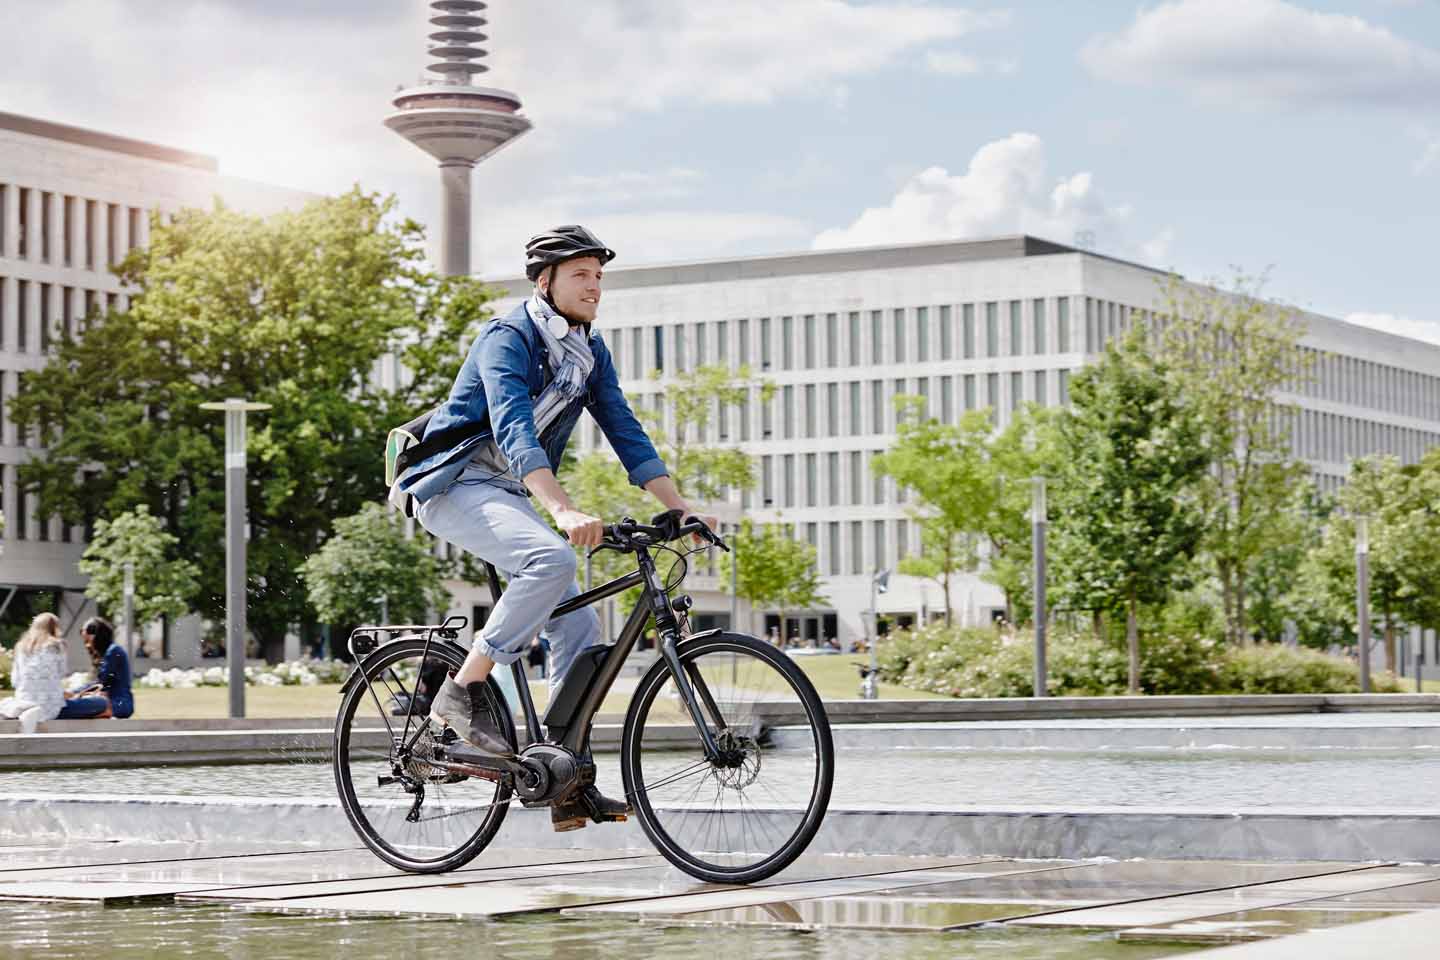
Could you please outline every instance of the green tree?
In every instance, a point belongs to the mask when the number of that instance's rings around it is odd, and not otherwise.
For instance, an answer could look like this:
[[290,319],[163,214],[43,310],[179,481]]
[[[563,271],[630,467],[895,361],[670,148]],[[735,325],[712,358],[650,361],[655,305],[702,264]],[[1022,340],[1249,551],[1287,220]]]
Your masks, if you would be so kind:
[[1191,559],[1204,531],[1196,506],[1197,487],[1210,459],[1200,442],[1201,428],[1196,413],[1184,403],[1168,373],[1147,351],[1143,332],[1137,329],[1107,349],[1100,362],[1082,371],[1071,383],[1072,408],[1061,421],[1066,455],[1056,498],[1055,549],[1057,566],[1069,573],[1060,580],[1069,592],[1080,594],[1089,608],[1111,605],[1125,609],[1130,693],[1140,692],[1139,605],[1164,602],[1174,587],[1184,585]]
[[897,403],[900,419],[895,440],[886,451],[873,457],[872,468],[877,474],[893,477],[899,485],[913,492],[918,502],[906,511],[920,523],[922,545],[920,555],[905,558],[899,565],[900,573],[932,579],[940,585],[945,601],[945,621],[947,628],[954,620],[949,588],[954,574],[976,568],[978,538],[987,527],[983,519],[995,513],[999,496],[987,465],[991,426],[988,411],[969,411],[953,426],[923,415],[923,400],[906,396]]
[[197,584],[198,567],[187,559],[176,556],[178,541],[165,530],[161,520],[150,514],[148,506],[143,504],[110,520],[97,520],[93,537],[78,564],[79,573],[90,578],[84,593],[103,610],[113,613],[122,609],[124,602],[124,575],[126,564],[133,564],[133,608],[137,628],[164,617],[178,618],[186,613]]
[[1057,410],[1026,404],[1012,414],[1008,423],[990,442],[987,468],[995,496],[993,511],[986,517],[984,533],[988,543],[988,568],[982,576],[1004,590],[1007,606],[1007,621],[1018,626],[1033,618],[1032,480],[1037,477],[1053,478],[1059,475],[1063,466],[1063,455],[1056,422]]
[[786,611],[816,606],[825,600],[816,563],[815,549],[807,542],[795,539],[792,525],[779,523],[758,525],[746,517],[729,541],[733,552],[720,555],[721,580],[727,593],[730,589],[730,564],[736,564],[735,581],[738,595],[749,603],[752,609],[774,608],[779,616],[783,644]]
[[1309,376],[1307,355],[1299,346],[1307,326],[1297,312],[1261,297],[1263,282],[1238,275],[1229,290],[1188,285],[1172,277],[1164,289],[1165,306],[1160,317],[1164,360],[1179,382],[1181,391],[1202,417],[1203,442],[1211,460],[1200,502],[1205,521],[1204,551],[1219,581],[1229,639],[1234,643],[1249,643],[1247,586],[1252,563],[1279,540],[1285,509],[1296,485],[1305,476],[1305,469],[1290,458],[1289,416],[1295,407],[1277,400],[1277,394]]
[[[413,221],[392,219],[393,202],[357,190],[264,220],[224,209],[182,211],[170,222],[153,219],[150,245],[131,251],[116,273],[133,293],[127,312],[89,316],[83,338],[62,340],[44,369],[25,376],[14,408],[17,424],[42,434],[50,453],[22,468],[21,482],[38,489],[44,510],[59,512],[69,523],[120,514],[144,503],[199,566],[199,586],[190,599],[203,615],[220,620],[224,599],[224,522],[224,418],[200,409],[200,403],[236,396],[272,404],[273,410],[252,419],[248,466],[250,623],[271,656],[291,626],[312,621],[303,592],[292,588],[294,571],[326,538],[336,518],[353,514],[385,493],[378,463],[387,429],[444,398],[462,359],[459,351],[486,317],[487,291],[469,278],[442,278],[423,266],[423,229]],[[408,373],[394,390],[382,387],[378,374],[387,355],[396,358]]]
[[1400,519],[1402,532],[1398,546],[1401,584],[1399,594],[1404,616],[1413,624],[1440,630],[1440,576],[1440,447],[1432,447],[1417,464],[1404,470],[1409,480],[1407,507]]
[[1284,508],[1274,518],[1270,528],[1274,535],[1266,550],[1258,554],[1249,568],[1246,585],[1246,595],[1249,599],[1248,621],[1256,635],[1266,642],[1277,643],[1284,639],[1287,622],[1293,624],[1304,636],[1313,617],[1308,599],[1297,586],[1305,556],[1320,545],[1322,523],[1328,509],[1309,481],[1297,484]]
[[295,571],[304,581],[308,601],[327,623],[354,624],[369,620],[379,623],[383,596],[392,623],[419,622],[431,609],[443,609],[450,602],[443,581],[450,571],[428,548],[429,538],[409,537],[397,515],[378,503],[367,503],[357,514],[335,521],[333,535]]

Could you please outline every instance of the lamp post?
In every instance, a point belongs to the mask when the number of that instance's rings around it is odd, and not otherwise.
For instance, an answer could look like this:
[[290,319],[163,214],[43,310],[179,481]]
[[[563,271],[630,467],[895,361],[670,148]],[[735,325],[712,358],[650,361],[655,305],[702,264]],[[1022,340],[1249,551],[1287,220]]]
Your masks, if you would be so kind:
[[230,717],[243,719],[245,708],[244,672],[246,633],[246,412],[270,410],[270,404],[246,401],[240,398],[228,398],[223,402],[202,403],[200,408],[226,413],[226,454],[225,461],[226,495],[226,651],[228,674]]
[[1047,626],[1048,614],[1046,602],[1046,534],[1047,514],[1045,477],[1034,477],[1032,481],[1032,547],[1034,606],[1034,668],[1033,695],[1037,697],[1048,697],[1047,670]]
[[[878,619],[877,596],[888,591],[888,579],[890,572],[888,568],[883,570],[876,570],[872,576],[870,585],[871,589],[870,604],[871,620],[870,657],[870,669],[872,678],[878,676]],[[878,697],[878,680],[873,683],[872,688],[875,692],[872,696]]]
[[127,655],[133,659],[135,654],[134,633],[134,598],[135,594],[134,567],[133,561],[125,561],[123,571],[123,606],[124,628],[124,645]]
[[1369,580],[1368,562],[1369,544],[1368,516],[1355,517],[1357,633],[1359,646],[1359,667],[1361,693],[1371,692],[1370,673],[1370,644],[1371,634],[1368,602]]

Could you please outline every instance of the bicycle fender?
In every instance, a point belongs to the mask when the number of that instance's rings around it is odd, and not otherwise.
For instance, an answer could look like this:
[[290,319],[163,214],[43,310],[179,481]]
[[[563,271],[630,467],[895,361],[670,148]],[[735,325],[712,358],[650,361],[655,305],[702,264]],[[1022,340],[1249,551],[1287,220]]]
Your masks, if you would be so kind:
[[[391,645],[404,641],[419,640],[423,641],[425,636],[418,634],[395,638],[379,646],[353,665],[338,691],[338,695],[343,697],[365,673],[368,665]],[[432,640],[432,645],[441,644],[448,644],[458,648],[459,644],[443,638]]]

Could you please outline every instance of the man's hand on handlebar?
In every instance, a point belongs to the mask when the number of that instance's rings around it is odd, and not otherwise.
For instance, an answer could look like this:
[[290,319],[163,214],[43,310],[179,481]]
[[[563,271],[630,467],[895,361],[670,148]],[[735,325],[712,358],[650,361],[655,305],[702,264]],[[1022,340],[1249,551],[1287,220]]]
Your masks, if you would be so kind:
[[[682,521],[686,523],[697,520],[705,524],[712,532],[716,530],[718,526],[718,517],[696,514],[686,514]],[[710,542],[702,533],[697,531],[691,534],[691,538],[694,543],[699,546],[704,546]]]
[[585,547],[600,546],[604,537],[604,525],[600,519],[577,510],[570,509],[557,512],[554,517],[562,533],[573,545]]

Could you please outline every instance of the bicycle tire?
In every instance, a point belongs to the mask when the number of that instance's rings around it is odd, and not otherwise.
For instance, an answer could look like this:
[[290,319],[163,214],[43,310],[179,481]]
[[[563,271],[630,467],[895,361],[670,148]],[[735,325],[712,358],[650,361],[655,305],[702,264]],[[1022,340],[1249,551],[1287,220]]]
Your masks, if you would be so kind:
[[[658,660],[640,680],[629,708],[622,737],[621,760],[624,785],[644,832],[664,858],[687,874],[708,882],[743,884],[761,881],[783,870],[805,851],[822,824],[833,786],[834,750],[828,717],[815,687],[789,656],[757,638],[729,632],[681,641],[676,652],[687,670],[706,654],[729,652],[758,659],[783,677],[803,709],[814,750],[815,778],[797,828],[774,850],[755,863],[727,865],[707,860],[674,835],[652,801],[651,790],[674,781],[657,778],[646,786],[643,743],[646,723],[657,696],[672,678],[665,660]],[[700,773],[714,775],[715,768]],[[693,749],[699,749],[698,734]],[[744,815],[743,798],[739,810]]]
[[[381,859],[399,869],[416,873],[439,873],[457,869],[474,859],[493,839],[503,822],[511,801],[512,791],[506,783],[494,783],[494,797],[480,826],[455,847],[428,858],[407,855],[384,837],[373,824],[357,791],[350,764],[353,723],[358,708],[370,695],[369,685],[381,672],[408,658],[428,657],[442,661],[451,677],[464,662],[466,652],[456,644],[432,639],[427,652],[423,637],[409,637],[387,643],[367,656],[357,669],[362,673],[345,692],[338,712],[334,734],[332,764],[341,805],[352,827],[366,847]],[[492,701],[491,707],[513,749],[517,743],[512,713],[498,684],[492,676],[487,682]],[[425,716],[416,716],[420,723],[429,723]],[[392,727],[391,756],[394,751]]]

